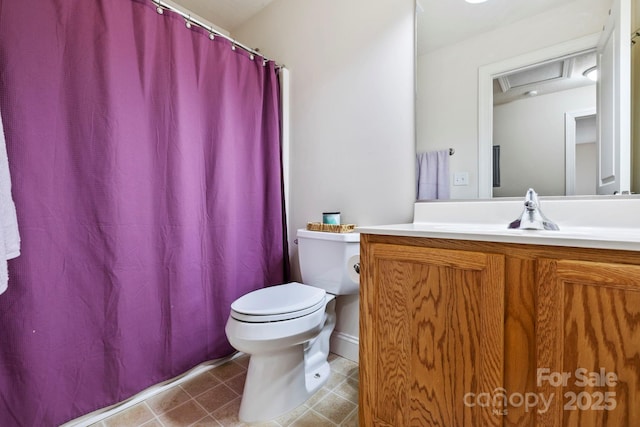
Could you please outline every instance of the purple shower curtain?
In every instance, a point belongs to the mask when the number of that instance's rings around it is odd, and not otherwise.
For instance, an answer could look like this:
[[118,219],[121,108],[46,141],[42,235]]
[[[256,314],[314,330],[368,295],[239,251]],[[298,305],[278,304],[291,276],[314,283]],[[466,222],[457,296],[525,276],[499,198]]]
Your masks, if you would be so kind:
[[220,37],[210,40],[205,30],[186,27],[183,18],[167,11],[161,16],[149,0],[0,0],[0,99],[22,245],[22,256],[10,262],[9,290],[0,297],[0,426],[53,426],[127,398],[149,386],[175,376],[201,362],[232,353],[223,331],[231,301],[248,291],[283,281],[286,259],[283,227],[277,74],[271,61],[266,65]]

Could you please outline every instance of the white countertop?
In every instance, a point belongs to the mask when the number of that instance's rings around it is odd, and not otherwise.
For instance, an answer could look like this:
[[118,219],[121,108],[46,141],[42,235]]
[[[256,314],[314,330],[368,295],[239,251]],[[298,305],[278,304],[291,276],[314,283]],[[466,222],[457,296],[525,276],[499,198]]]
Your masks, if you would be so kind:
[[559,246],[640,251],[640,198],[619,198],[614,199],[555,199],[541,200],[541,209],[548,218],[558,224],[560,231],[542,230],[526,230],[508,229],[507,225],[519,216],[523,208],[523,200],[477,201],[422,202],[415,204],[413,223],[358,227],[355,231],[364,234],[370,234],[479,241]]
[[481,241],[558,246],[627,250],[640,251],[640,229],[618,228],[596,229],[588,227],[565,228],[558,231],[536,230],[521,230],[507,229],[504,225],[448,223],[408,223],[365,227],[359,227],[355,230],[362,234],[372,234],[429,238]]

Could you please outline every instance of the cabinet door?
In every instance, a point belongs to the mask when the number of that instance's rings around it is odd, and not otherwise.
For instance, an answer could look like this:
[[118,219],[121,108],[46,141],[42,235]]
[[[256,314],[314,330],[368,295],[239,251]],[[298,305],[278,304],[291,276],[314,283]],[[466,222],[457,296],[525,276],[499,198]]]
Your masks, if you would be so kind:
[[537,281],[538,294],[536,339],[537,345],[537,378],[538,394],[551,402],[548,410],[538,407],[537,424],[546,426],[613,427],[637,426],[640,421],[640,266],[578,261],[556,261],[539,259]]
[[502,426],[501,403],[486,406],[487,401],[503,384],[504,314],[504,256],[472,252],[377,243],[362,245],[360,348],[361,391],[360,396],[360,424],[367,426]]

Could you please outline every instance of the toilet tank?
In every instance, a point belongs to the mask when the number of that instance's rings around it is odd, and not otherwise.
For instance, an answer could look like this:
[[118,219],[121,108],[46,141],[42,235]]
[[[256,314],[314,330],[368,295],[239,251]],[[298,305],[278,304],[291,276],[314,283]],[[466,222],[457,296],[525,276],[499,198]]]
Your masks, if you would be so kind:
[[342,295],[357,294],[359,290],[359,245],[360,237],[359,233],[338,233],[311,231],[300,228],[297,233],[300,267],[302,278],[304,284],[325,289],[329,293],[335,295]]

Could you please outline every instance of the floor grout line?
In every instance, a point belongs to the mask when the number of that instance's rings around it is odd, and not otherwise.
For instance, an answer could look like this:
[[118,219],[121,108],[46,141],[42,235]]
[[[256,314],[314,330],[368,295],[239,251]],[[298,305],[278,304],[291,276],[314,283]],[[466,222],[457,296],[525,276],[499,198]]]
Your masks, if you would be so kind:
[[[215,417],[213,417],[212,412],[211,412],[201,404],[194,398],[191,399],[194,400],[195,404],[197,405],[204,410],[207,415],[206,414],[204,418],[208,417],[206,416],[210,416],[217,422],[218,422],[216,418],[215,420]],[[203,392],[202,394],[204,394]]]
[[357,413],[359,408],[357,404],[356,406],[345,418],[339,425],[342,426],[346,420],[348,420],[352,417],[354,413]]
[[[188,396],[187,400],[174,406],[170,406],[159,415],[152,409],[149,401],[153,396],[140,402],[154,417],[137,426],[140,427],[156,425],[166,427],[165,423],[161,420],[161,416],[193,401],[197,408],[201,409],[205,415],[201,418],[191,423],[180,424],[180,419],[171,420],[170,425],[177,425],[192,426],[198,423],[208,423],[207,418],[217,425],[224,427],[228,427],[229,423],[225,420],[226,425],[216,417],[215,413],[227,420],[231,417],[234,426],[248,426],[238,420],[237,415],[233,415],[232,405],[239,405],[238,399],[242,399],[242,389],[239,393],[235,388],[240,388],[241,377],[247,375],[246,360],[242,364],[235,360],[230,360],[225,363],[201,373],[192,379],[201,378],[194,390],[203,387],[207,388],[196,394],[189,393],[186,386],[188,382],[175,383],[175,390]],[[286,420],[286,424],[277,419],[264,422],[279,427],[288,427],[305,421],[305,417],[317,417],[335,427],[340,427],[347,421],[352,422],[358,411],[358,402],[353,401],[354,394],[352,387],[358,388],[358,364],[351,361],[341,360],[338,355],[331,359],[337,362],[331,364],[332,387],[323,386],[317,393],[323,390],[323,395],[310,406],[306,402],[279,417],[283,418],[293,411],[302,411],[296,418]],[[210,411],[196,399],[221,385],[231,400]],[[349,405],[355,405],[339,423],[334,422],[329,416],[339,419],[338,412],[332,412],[332,402],[326,399],[339,399],[341,410],[348,409]],[[167,401],[163,399],[154,402],[154,406],[162,407]],[[109,418],[103,420],[94,427],[106,427]],[[167,400],[171,399],[176,394],[168,393]],[[322,412],[316,409],[323,401]],[[228,375],[239,369],[235,375],[228,377]],[[208,380],[214,384],[208,387]],[[219,368],[220,374],[214,372]],[[200,378],[200,374],[207,377]]]

